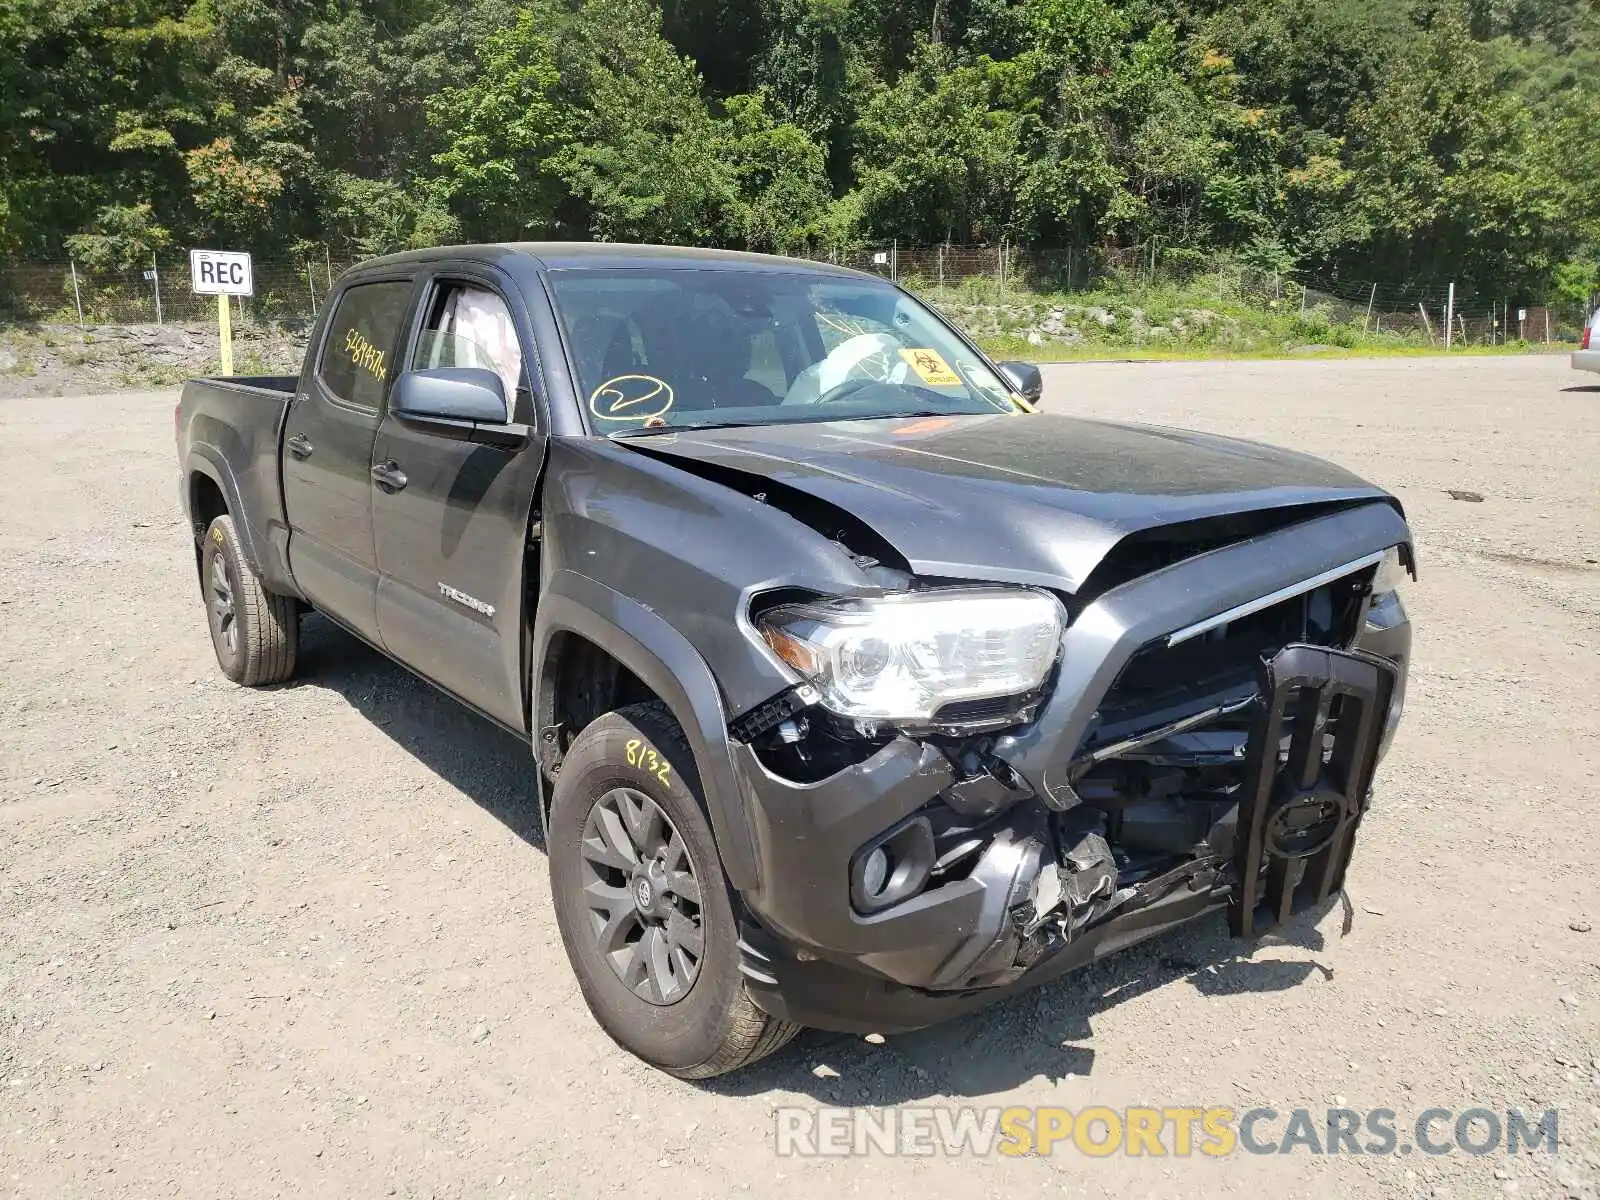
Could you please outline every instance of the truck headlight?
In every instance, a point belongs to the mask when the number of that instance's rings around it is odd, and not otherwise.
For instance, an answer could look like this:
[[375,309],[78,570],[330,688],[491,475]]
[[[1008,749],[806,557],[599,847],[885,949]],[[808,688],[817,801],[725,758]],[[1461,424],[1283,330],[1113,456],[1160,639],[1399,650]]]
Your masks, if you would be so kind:
[[1366,618],[1367,625],[1374,629],[1388,629],[1401,623],[1407,618],[1400,598],[1400,589],[1409,572],[1401,557],[1401,548],[1397,546],[1389,549],[1381,560],[1375,572],[1372,584],[1372,598]]
[[[1402,547],[1396,546],[1387,551],[1376,569],[1372,584],[1372,595],[1365,620],[1366,627],[1375,631],[1392,629],[1404,623],[1407,617],[1399,591],[1412,571],[1407,562],[1414,562],[1407,547],[1406,559],[1402,560]],[[1380,739],[1378,757],[1380,761],[1386,755],[1396,733],[1403,713],[1405,697],[1405,683],[1403,675],[1392,696]]]
[[942,710],[961,702],[1018,698],[1020,702],[1041,688],[1057,659],[1066,613],[1057,598],[1042,591],[996,587],[939,589],[881,597],[780,605],[761,615],[755,625],[776,656],[818,691],[823,706],[863,726],[936,724]]

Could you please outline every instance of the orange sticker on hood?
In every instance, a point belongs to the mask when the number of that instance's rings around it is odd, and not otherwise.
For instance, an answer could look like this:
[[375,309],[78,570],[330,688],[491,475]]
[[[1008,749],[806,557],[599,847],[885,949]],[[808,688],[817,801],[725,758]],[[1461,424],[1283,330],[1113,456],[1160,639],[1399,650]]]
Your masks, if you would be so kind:
[[914,419],[910,422],[899,427],[892,431],[896,436],[906,436],[918,434],[935,432],[949,427],[955,424],[954,420],[950,417],[941,416],[928,418]]

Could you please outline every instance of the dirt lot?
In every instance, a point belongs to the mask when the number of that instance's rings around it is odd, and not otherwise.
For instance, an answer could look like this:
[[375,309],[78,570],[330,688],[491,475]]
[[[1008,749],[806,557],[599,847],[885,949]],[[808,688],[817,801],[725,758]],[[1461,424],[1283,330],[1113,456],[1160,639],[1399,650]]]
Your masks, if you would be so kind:
[[[1419,631],[1406,725],[1384,771],[1351,877],[1354,927],[1343,937],[1339,909],[1246,956],[1217,923],[1163,940],[973,1018],[883,1044],[813,1033],[747,1074],[697,1087],[655,1073],[615,1050],[584,1011],[556,938],[524,749],[316,619],[307,620],[301,683],[261,693],[234,688],[215,671],[175,497],[170,393],[0,401],[0,773],[0,1195],[811,1196],[1596,1196],[1600,1152],[1600,395],[1557,358],[1060,367],[1049,372],[1049,409],[1189,425],[1282,443],[1343,462],[1400,494],[1417,530],[1423,578],[1407,597]],[[773,1155],[773,1106],[812,1103],[1206,1105],[1395,1108],[1403,1136],[1423,1108],[1560,1109],[1558,1155],[1114,1158],[780,1160]]]

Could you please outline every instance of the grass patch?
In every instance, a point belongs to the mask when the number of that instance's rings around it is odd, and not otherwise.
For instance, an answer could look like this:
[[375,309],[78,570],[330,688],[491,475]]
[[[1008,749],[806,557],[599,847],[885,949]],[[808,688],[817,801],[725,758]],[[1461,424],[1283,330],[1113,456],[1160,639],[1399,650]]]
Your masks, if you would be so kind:
[[974,339],[992,359],[1036,362],[1245,360],[1456,357],[1494,357],[1550,353],[1568,353],[1572,347],[1519,342],[1507,345],[1454,347],[1448,352],[1441,346],[1424,344],[1410,345],[1360,345],[1351,348],[1327,347],[1285,347],[1224,348],[1202,345],[1155,346],[1151,345],[1120,347],[1105,344],[1055,345],[1037,346],[1015,338],[978,338]]
[[144,390],[158,390],[181,385],[194,375],[188,364],[176,364],[139,362],[128,369],[118,372],[116,380],[120,387]]
[[[1121,358],[1170,359],[1410,356],[1444,353],[1444,347],[1419,328],[1379,329],[1380,321],[1398,319],[1380,313],[1371,317],[1354,305],[1316,304],[1301,310],[1298,298],[1291,302],[1239,295],[1236,275],[1202,276],[1188,283],[1104,287],[1070,294],[999,289],[991,279],[973,279],[955,287],[919,289],[919,293],[965,330],[993,357],[1039,361]],[[1505,345],[1456,345],[1452,353],[1493,354],[1540,352],[1562,347],[1516,342]],[[1411,323],[1412,314],[1397,318]]]

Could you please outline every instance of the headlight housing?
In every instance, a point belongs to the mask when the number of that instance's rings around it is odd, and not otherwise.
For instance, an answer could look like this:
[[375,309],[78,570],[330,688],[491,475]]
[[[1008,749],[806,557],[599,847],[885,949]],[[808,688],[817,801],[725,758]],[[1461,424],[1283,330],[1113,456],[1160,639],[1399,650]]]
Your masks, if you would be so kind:
[[[822,705],[862,727],[959,725],[969,727],[1014,723],[1029,699],[1041,689],[1056,661],[1066,620],[1062,604],[1049,593],[1030,589],[993,587],[937,589],[879,597],[779,605],[757,618],[756,627],[775,655],[818,692]],[[962,702],[1008,699],[1017,698],[1018,704],[1002,712],[969,710]],[[951,705],[963,705],[963,711],[947,712]]]
[[[1375,571],[1372,583],[1372,595],[1365,620],[1368,630],[1379,631],[1393,629],[1408,620],[1399,591],[1412,572],[1407,563],[1414,563],[1410,547],[1394,546],[1386,552]],[[1380,761],[1386,756],[1402,717],[1405,699],[1405,678],[1402,674],[1393,694],[1380,738],[1378,757]]]
[[1372,583],[1372,598],[1366,618],[1367,625],[1374,629],[1392,628],[1406,619],[1400,596],[1400,588],[1408,576],[1408,571],[1401,557],[1402,547],[1396,546],[1387,550],[1376,569]]
[[1387,549],[1376,570],[1372,586],[1375,595],[1399,592],[1409,573],[1401,557],[1402,551],[1399,545]]

